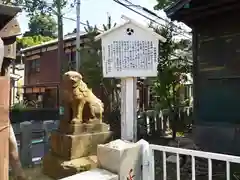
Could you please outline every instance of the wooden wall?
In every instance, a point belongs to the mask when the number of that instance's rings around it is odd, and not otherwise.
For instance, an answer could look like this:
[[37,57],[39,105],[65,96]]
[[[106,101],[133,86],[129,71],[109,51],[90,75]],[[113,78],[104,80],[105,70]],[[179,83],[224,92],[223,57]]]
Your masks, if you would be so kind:
[[9,167],[9,116],[9,99],[10,83],[10,79],[6,77],[0,77],[0,87],[1,85],[0,92],[0,118],[1,116],[0,123],[0,168],[0,179],[2,180],[6,180],[8,179]]

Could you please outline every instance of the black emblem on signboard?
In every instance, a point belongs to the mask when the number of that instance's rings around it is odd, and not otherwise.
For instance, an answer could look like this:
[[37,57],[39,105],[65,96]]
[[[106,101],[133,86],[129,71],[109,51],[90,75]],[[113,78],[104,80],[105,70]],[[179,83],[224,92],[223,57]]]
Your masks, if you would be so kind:
[[134,32],[134,30],[130,28],[126,28],[128,29],[126,31],[128,35],[132,35]]

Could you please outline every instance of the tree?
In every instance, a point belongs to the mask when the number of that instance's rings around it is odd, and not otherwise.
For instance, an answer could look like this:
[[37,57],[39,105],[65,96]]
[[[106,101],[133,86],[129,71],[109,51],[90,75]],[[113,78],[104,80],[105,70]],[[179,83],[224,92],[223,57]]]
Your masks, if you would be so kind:
[[55,38],[56,36],[57,28],[57,24],[54,18],[50,15],[46,14],[43,14],[39,13],[41,14],[36,14],[30,17],[30,20],[28,24],[29,28],[29,31],[24,34],[24,36],[32,36],[39,35],[44,36],[51,37]]
[[104,23],[103,26],[103,30],[106,31],[116,26],[117,24],[116,23],[112,24],[112,19],[110,15],[108,15],[107,22],[106,26]]
[[154,6],[154,9],[157,10],[163,9],[172,4],[177,1],[175,0],[155,0],[157,1],[157,5]]
[[38,35],[34,35],[36,36],[27,36],[19,38],[17,38],[17,48],[18,52],[21,48],[24,48],[40,44],[44,42],[47,42],[53,39],[54,38]]
[[86,26],[84,26],[84,30],[89,34],[92,33],[96,33],[98,30],[97,26],[95,24],[94,26],[90,25],[89,21],[86,21]]
[[159,108],[163,109],[167,108],[170,116],[170,120],[172,128],[173,134],[173,138],[177,137],[176,136],[176,123],[179,118],[179,108],[184,102],[180,100],[179,93],[180,87],[186,82],[187,78],[186,74],[191,72],[191,61],[182,52],[186,51],[190,52],[191,41],[185,39],[178,42],[174,39],[175,34],[175,30],[171,23],[166,27],[160,28],[151,26],[156,32],[166,38],[166,43],[159,43],[159,51],[160,49],[159,55],[158,66],[157,71],[158,69],[158,74],[156,79],[154,83],[154,91],[158,97],[157,101]]
[[75,0],[55,0],[51,1],[45,0],[2,0],[3,5],[4,4],[21,6],[23,9],[30,17],[36,14],[40,14],[39,13],[52,16],[54,15],[61,16],[65,13],[59,14],[57,12],[57,7],[59,3],[60,5],[61,10],[68,8],[68,10],[74,6],[75,4]]

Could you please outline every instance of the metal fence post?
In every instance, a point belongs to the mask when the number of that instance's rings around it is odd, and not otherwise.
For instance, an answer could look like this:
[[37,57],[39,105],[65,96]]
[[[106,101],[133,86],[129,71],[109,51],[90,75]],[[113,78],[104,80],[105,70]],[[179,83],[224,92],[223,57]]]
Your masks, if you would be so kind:
[[148,170],[149,176],[149,180],[155,180],[155,164],[154,151],[150,146],[149,144],[149,172]]
[[32,164],[32,123],[28,121],[26,121],[21,123],[20,124],[21,137],[20,140],[20,156],[21,162],[23,166],[31,166]]
[[50,134],[54,129],[55,131],[56,126],[53,120],[47,120],[49,121],[44,121],[43,123],[44,133],[45,131],[44,136],[44,153],[46,156],[46,154],[49,150],[49,142]]
[[150,146],[148,142],[144,140],[141,140],[137,142],[137,143],[141,144],[142,154],[142,180],[153,180],[155,179],[151,179],[151,170],[150,168],[152,167],[151,162],[152,164],[150,157],[151,159],[150,154]]

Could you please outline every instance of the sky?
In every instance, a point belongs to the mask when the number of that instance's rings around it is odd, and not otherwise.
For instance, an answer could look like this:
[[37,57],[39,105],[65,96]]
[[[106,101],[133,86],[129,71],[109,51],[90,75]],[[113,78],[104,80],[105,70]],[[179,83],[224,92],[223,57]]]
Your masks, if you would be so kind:
[[[122,23],[121,17],[123,14],[139,22],[145,24],[149,22],[150,21],[132,11],[118,4],[112,0],[81,0],[81,11],[80,16],[81,22],[86,23],[87,19],[89,21],[90,25],[97,25],[101,29],[102,25],[107,23],[107,14],[111,15],[112,19],[112,21],[117,23],[118,24]],[[154,5],[156,4],[156,0],[129,0],[134,4],[143,6],[151,10],[153,10]],[[23,33],[28,30],[28,18],[24,12],[19,15],[18,16],[18,20],[19,20],[22,33]],[[76,26],[76,22],[72,20],[64,19],[63,22],[64,34],[66,34],[73,31],[73,30]],[[75,8],[73,8],[65,10],[66,14],[64,16],[69,18],[76,19],[76,12]],[[165,12],[161,11],[155,11],[158,15],[164,18],[166,18]],[[83,25],[80,25],[80,29],[84,31]],[[157,18],[152,18],[155,19]]]

